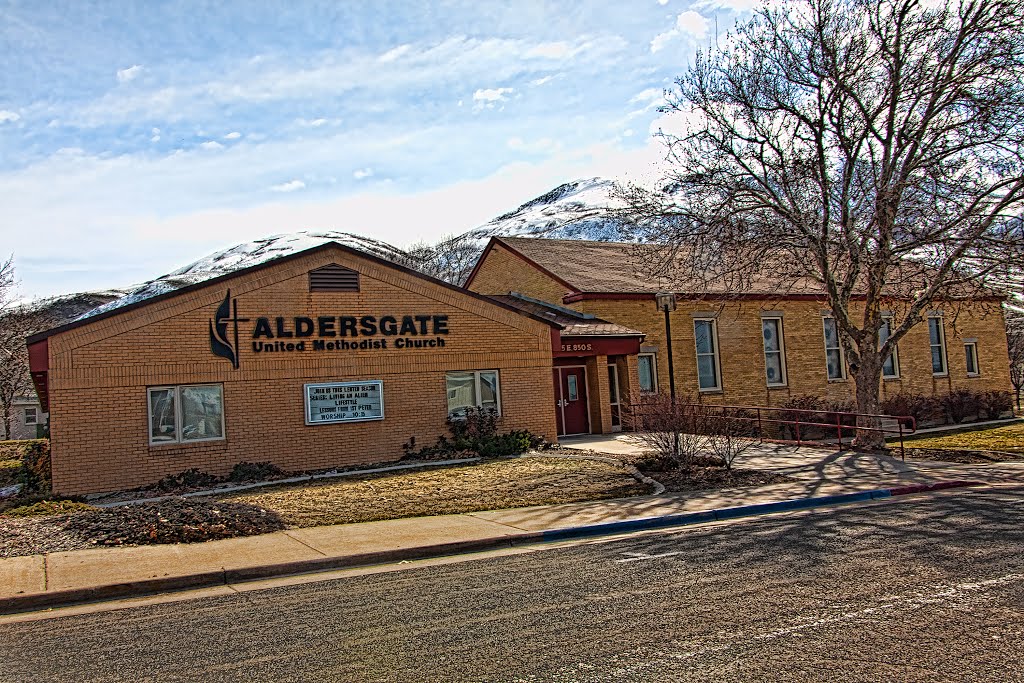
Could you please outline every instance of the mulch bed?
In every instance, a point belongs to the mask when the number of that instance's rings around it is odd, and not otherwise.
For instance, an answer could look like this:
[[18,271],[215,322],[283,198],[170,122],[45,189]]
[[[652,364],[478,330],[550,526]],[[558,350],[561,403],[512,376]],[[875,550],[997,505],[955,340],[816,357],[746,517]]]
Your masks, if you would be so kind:
[[[1007,453],[999,451],[985,451],[952,449],[918,448],[908,446],[905,450],[907,459],[914,459],[943,462],[948,462],[966,464],[987,464],[1009,462],[1024,462],[1024,454]],[[891,453],[895,457],[900,458],[899,448],[894,448]]]
[[796,480],[785,475],[769,471],[745,469],[734,469],[728,470],[721,467],[695,467],[688,471],[679,470],[671,471],[651,471],[641,470],[646,475],[663,484],[668,492],[702,491],[722,488],[745,487],[791,482]]
[[92,510],[74,514],[27,518],[0,517],[0,557],[75,550],[91,547],[199,542],[218,539],[256,535],[285,529],[286,525],[279,515],[250,504],[194,499],[175,498],[158,502]]

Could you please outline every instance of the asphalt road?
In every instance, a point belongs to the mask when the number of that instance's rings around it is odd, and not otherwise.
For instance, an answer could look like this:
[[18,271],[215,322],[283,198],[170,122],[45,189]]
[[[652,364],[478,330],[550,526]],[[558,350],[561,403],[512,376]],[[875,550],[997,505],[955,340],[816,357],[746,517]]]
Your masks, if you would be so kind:
[[437,681],[1024,681],[1024,487],[1015,491],[964,492],[691,529],[280,588],[30,622],[0,624],[0,681]]

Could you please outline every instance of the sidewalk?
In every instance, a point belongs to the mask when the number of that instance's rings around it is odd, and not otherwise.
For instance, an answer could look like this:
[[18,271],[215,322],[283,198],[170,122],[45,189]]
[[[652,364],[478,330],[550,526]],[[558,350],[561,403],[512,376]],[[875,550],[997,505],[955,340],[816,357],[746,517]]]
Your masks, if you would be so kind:
[[978,466],[935,463],[904,463],[887,457],[801,448],[768,446],[745,458],[741,466],[771,469],[786,473],[797,481],[760,487],[669,494],[623,499],[291,530],[258,536],[192,544],[104,548],[0,559],[0,613],[30,610],[48,606],[231,583],[267,577],[430,557],[573,537],[690,523],[913,493],[930,486],[946,487],[952,482],[1006,483],[1023,481],[1024,465]]

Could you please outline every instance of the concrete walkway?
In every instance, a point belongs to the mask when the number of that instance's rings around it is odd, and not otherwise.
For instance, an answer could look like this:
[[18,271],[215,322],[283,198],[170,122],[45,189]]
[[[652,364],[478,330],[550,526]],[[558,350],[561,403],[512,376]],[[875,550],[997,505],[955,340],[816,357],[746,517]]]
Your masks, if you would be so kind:
[[[436,556],[543,541],[572,528],[693,513],[875,491],[885,488],[965,480],[997,484],[1024,481],[1024,464],[975,466],[920,462],[904,463],[889,457],[786,446],[764,446],[746,455],[736,466],[775,470],[791,476],[796,481],[759,487],[680,493],[592,502],[290,530],[252,537],[188,544],[95,549],[0,559],[0,613],[37,609],[41,607],[211,585],[221,585],[260,578]],[[589,441],[587,450],[623,448],[621,439],[610,439],[606,446]]]

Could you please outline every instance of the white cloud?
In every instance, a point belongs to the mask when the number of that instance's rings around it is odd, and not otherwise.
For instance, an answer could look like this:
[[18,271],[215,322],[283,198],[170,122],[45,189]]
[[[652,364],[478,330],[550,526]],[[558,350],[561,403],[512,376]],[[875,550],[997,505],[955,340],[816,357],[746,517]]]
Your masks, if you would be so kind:
[[697,40],[701,40],[707,36],[709,29],[709,21],[697,12],[688,10],[677,15],[674,28],[657,35],[650,43],[650,52],[655,53],[663,49],[669,44],[679,38],[685,36]]
[[214,141],[205,141],[199,145],[200,148],[208,150],[220,150],[225,148],[221,143]]
[[510,87],[498,87],[500,88],[483,89],[479,89],[475,91],[472,97],[474,103],[474,109],[478,110],[484,108],[493,108],[506,101],[509,95],[515,92],[515,89]]
[[535,79],[530,81],[530,85],[535,87],[543,85],[553,80],[556,76],[551,75]]
[[241,138],[241,134],[237,131],[233,131],[225,135],[223,139],[230,140],[235,140]]
[[379,61],[386,63],[395,61],[404,55],[410,52],[412,46],[408,44],[404,44],[387,51],[379,57]]
[[285,192],[283,193],[291,192],[305,188],[306,186],[304,182],[295,178],[294,180],[272,186],[270,189],[276,192]]
[[759,8],[765,4],[765,0],[700,0],[691,7],[698,9],[725,10],[730,10],[738,13],[749,12]]
[[8,110],[0,110],[0,124],[10,122],[14,122],[20,120],[20,115],[15,112]]
[[556,152],[562,148],[562,144],[556,140],[546,137],[527,142],[517,136],[513,136],[506,141],[506,145],[509,149],[534,154],[550,154]]
[[349,49],[322,53],[308,62],[293,62],[284,57],[247,60],[208,79],[182,72],[173,83],[153,89],[114,90],[82,107],[74,115],[76,125],[92,127],[142,118],[176,120],[201,118],[211,110],[226,104],[241,103],[264,103],[288,100],[315,101],[319,98],[336,98],[353,91],[367,89],[386,99],[390,93],[451,82],[505,81],[541,70],[564,66],[565,60],[574,59],[595,63],[626,50],[629,44],[617,35],[603,35],[598,37],[582,36],[570,41],[539,41],[523,39],[451,37],[432,45],[419,44],[395,54],[395,49],[379,54],[352,53]]
[[374,172],[372,168],[366,167],[367,168],[358,169],[353,172],[353,178],[357,180],[361,180],[373,176]]
[[116,76],[119,83],[126,83],[132,81],[140,74],[143,69],[142,65],[133,65],[133,66],[116,71]]
[[669,1],[670,0],[657,0],[658,4],[662,6],[666,5]]

